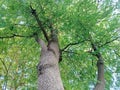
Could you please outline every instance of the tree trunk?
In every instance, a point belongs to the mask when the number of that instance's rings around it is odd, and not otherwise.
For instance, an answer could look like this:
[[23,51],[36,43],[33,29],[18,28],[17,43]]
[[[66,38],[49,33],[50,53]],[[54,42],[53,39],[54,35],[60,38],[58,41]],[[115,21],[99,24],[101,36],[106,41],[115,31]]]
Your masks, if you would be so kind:
[[37,34],[35,32],[35,37],[36,41],[40,44],[41,48],[41,54],[40,61],[37,68],[38,68],[38,90],[64,90],[62,82],[60,75],[59,67],[58,62],[59,62],[60,54],[57,35],[57,30],[54,29],[52,25],[52,23],[51,21],[49,26],[48,24],[48,26],[51,31],[51,37],[49,38],[46,31],[44,26],[43,26],[42,22],[39,18],[37,12],[36,14],[36,10],[31,7],[33,6],[30,6],[31,10],[31,11],[37,22],[39,27],[42,31],[44,36],[48,42],[48,45],[45,44],[43,40],[39,39]]
[[100,53],[96,45],[92,42],[91,43],[92,47],[95,53],[94,55],[96,56],[98,60],[97,63],[98,75],[97,80],[97,84],[95,86],[94,90],[104,90],[105,86],[104,73],[104,61],[101,54]]
[[60,74],[58,62],[59,62],[59,50],[58,43],[53,41],[50,42],[48,46],[46,46],[44,42],[41,40],[38,41],[41,46],[42,50],[41,49],[41,54],[40,61],[38,65],[38,90],[64,90]]
[[104,73],[104,64],[103,59],[100,53],[99,53],[97,57],[98,59],[97,63],[98,73],[97,83],[94,89],[95,90],[104,90],[105,86]]

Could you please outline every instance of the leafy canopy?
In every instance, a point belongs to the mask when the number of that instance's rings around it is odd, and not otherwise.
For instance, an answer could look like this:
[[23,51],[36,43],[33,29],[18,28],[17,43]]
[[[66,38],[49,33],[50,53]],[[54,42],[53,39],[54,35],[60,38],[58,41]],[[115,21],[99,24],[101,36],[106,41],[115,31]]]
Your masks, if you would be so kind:
[[[112,86],[115,88],[120,87],[120,82],[113,79],[119,79],[120,77],[119,73],[120,73],[119,65],[120,61],[120,47],[119,49],[120,41],[120,15],[119,11],[120,11],[119,2],[112,0],[97,1],[93,0],[31,0],[1,0],[0,3],[1,8],[0,9],[0,49],[0,80],[1,84],[0,88],[15,89],[26,90],[24,89],[35,90],[37,87],[37,77],[36,66],[39,60],[40,48],[35,41],[34,38],[28,37],[19,37],[22,36],[30,36],[35,32],[39,33],[39,36],[44,39],[43,35],[40,30],[35,19],[32,15],[31,8],[30,10],[30,5],[35,9],[39,17],[48,33],[50,32],[47,25],[48,25],[49,21],[53,23],[54,28],[58,31],[59,35],[58,34],[59,40],[60,48],[63,48],[70,43],[78,43],[78,44],[70,46],[64,50],[63,55],[63,60],[60,64],[61,76],[66,90],[87,90],[93,87],[96,82],[96,64],[97,58],[88,52],[92,50],[91,45],[89,41],[91,39],[99,48],[100,53],[102,54],[105,60],[105,72],[106,86],[106,90],[109,90]],[[9,37],[11,38],[4,38]]]

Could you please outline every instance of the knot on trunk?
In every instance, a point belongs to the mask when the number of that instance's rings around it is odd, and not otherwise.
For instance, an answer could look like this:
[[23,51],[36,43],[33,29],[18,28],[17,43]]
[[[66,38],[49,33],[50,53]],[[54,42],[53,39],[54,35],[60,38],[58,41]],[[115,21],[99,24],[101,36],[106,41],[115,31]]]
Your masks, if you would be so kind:
[[54,66],[49,64],[45,64],[43,65],[39,65],[37,66],[38,72],[38,76],[42,74],[44,74],[45,69],[53,67]]
[[104,64],[104,61],[102,60],[98,60],[97,63],[97,65]]

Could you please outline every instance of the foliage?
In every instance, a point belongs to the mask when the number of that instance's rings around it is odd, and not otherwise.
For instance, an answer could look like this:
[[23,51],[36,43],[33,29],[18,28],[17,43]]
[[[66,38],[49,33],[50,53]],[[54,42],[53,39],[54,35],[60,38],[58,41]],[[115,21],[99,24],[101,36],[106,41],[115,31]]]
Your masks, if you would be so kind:
[[[1,8],[0,9],[1,13],[0,14],[0,68],[0,80],[1,86],[0,86],[3,90],[7,89],[28,90],[36,90],[37,86],[37,77],[36,66],[39,59],[40,48],[35,41],[34,38],[28,37],[21,37],[17,36],[17,35],[28,36],[32,35],[35,32],[39,33],[40,37],[44,39],[43,35],[38,27],[37,23],[35,19],[32,15],[32,13],[30,9],[30,5],[35,9],[38,14],[40,19],[44,23],[42,23],[48,32],[50,32],[47,25],[48,25],[49,21],[53,23],[54,27],[58,30],[59,36],[59,43],[62,50],[65,46],[70,43],[77,43],[79,44],[72,45],[65,49],[63,53],[63,59],[60,65],[61,74],[65,90],[87,90],[94,86],[96,82],[96,64],[97,58],[93,56],[90,52],[92,49],[89,39],[91,38],[93,42],[97,44],[100,52],[103,56],[105,60],[105,72],[106,86],[106,90],[110,90],[111,87],[115,88],[120,87],[119,80],[116,79],[120,79],[120,68],[119,64],[120,60],[120,46],[119,48],[120,42],[120,12],[119,14],[120,9],[119,5],[113,0],[104,0],[99,2],[94,0],[31,0],[1,0],[0,3]],[[1,38],[6,37],[16,35],[11,38]]]

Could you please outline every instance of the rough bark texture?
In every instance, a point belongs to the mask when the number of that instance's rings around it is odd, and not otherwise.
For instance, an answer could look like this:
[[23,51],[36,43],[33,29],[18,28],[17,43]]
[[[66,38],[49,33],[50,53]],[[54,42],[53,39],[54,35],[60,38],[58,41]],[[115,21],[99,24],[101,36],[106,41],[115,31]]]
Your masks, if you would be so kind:
[[59,66],[58,67],[59,57],[59,50],[58,43],[53,41],[50,42],[48,46],[46,46],[44,42],[41,40],[38,41],[42,48],[41,52],[40,63],[38,65],[38,90],[64,90],[62,82],[60,75]]
[[98,73],[97,83],[94,89],[95,90],[104,90],[105,86],[104,73],[104,64],[103,59],[100,53],[97,57],[98,59],[97,63]]
[[58,31],[54,29],[52,25],[52,24],[51,22],[49,26],[48,24],[50,31],[51,29],[51,37],[49,38],[48,36],[45,28],[42,21],[39,19],[38,14],[37,14],[35,9],[32,8],[32,6],[30,6],[32,15],[34,16],[37,22],[40,29],[43,33],[44,36],[48,43],[48,45],[45,44],[43,40],[39,39],[37,34],[35,32],[35,35],[34,35],[37,42],[40,44],[41,48],[41,54],[40,61],[37,67],[38,69],[38,90],[64,90],[62,82],[60,75],[59,67],[58,64],[60,56],[59,46],[58,43],[57,32],[55,31]]
[[96,56],[98,60],[97,63],[98,72],[97,83],[95,86],[94,90],[104,90],[105,86],[104,73],[104,61],[102,57],[102,56],[98,50],[97,46],[93,43],[91,43],[93,49],[95,53],[94,55]]

